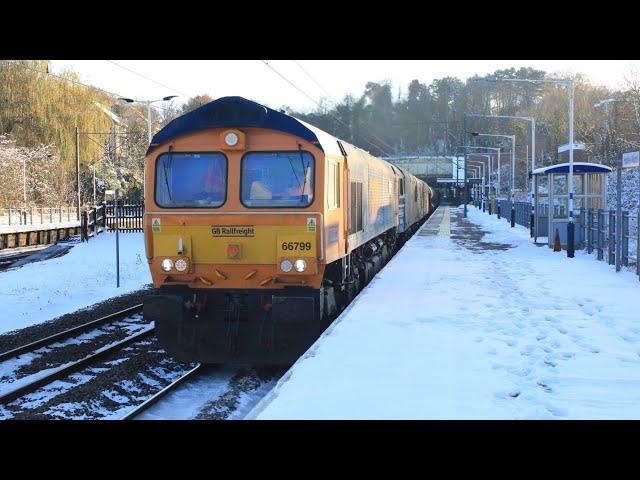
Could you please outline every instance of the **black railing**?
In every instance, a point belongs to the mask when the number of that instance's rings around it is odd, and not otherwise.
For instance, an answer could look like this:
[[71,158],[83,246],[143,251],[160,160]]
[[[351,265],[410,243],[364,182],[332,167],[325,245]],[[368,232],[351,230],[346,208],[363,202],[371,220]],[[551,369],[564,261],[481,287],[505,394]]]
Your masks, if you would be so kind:
[[[116,227],[116,208],[113,202],[103,202],[101,205],[93,207],[82,212],[81,220],[82,240],[87,242],[90,237],[94,236],[105,231],[110,232],[115,231]],[[119,204],[117,208],[118,218],[117,226],[119,231],[124,232],[143,232],[144,204]]]
[[[580,213],[579,217],[579,226],[584,229],[585,243],[587,253],[591,254],[596,249],[596,260],[604,260],[606,251],[608,264],[612,265],[616,264],[616,257],[617,253],[616,244],[616,228],[617,224],[616,217],[616,210],[593,209],[589,209]],[[620,266],[629,266],[631,258],[629,252],[630,241],[634,238],[630,230],[630,216],[628,211],[622,211],[622,215],[620,255]],[[640,231],[636,230],[636,249],[640,239]],[[640,274],[640,269],[636,268],[637,273]],[[638,260],[636,257],[635,261],[637,265]]]

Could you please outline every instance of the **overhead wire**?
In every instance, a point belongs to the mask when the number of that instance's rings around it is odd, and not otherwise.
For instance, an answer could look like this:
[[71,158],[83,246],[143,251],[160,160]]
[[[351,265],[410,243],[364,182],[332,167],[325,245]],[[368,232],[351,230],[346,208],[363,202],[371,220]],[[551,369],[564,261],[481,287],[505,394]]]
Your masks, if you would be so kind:
[[[312,97],[287,78],[265,60],[261,60],[264,64],[299,92],[303,95],[310,100],[320,108],[322,108],[321,104],[314,98]],[[391,154],[379,145],[369,140],[364,140],[368,143],[381,151],[387,155]],[[339,118],[330,112],[329,111],[329,115],[344,126],[348,128],[350,127]]]
[[[293,59],[293,61],[305,74],[308,77],[326,94],[329,99],[334,105],[334,106],[338,106],[338,103],[316,79],[297,61]],[[374,133],[372,132],[368,132],[372,137],[380,141],[381,143],[390,148],[393,149],[393,146],[390,145],[385,141]]]
[[107,60],[107,62],[111,63],[116,66],[140,77],[148,80],[158,85],[168,89],[185,97],[186,98],[190,98],[190,95],[187,94],[169,86],[158,81],[152,78],[140,73],[135,71],[128,67],[126,67],[116,62],[111,60]]

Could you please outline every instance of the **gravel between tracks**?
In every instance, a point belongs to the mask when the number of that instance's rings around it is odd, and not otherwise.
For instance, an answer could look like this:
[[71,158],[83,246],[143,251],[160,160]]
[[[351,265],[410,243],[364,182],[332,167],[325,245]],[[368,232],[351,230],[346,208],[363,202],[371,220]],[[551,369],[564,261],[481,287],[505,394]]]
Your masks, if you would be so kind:
[[0,335],[0,352],[4,352],[27,344],[32,342],[77,326],[84,323],[88,322],[133,306],[142,303],[144,298],[153,293],[153,288],[149,287],[132,292],[128,294],[122,295],[58,317],[46,322],[34,325]]
[[15,419],[117,419],[195,366],[196,365],[179,363],[168,357],[162,348],[158,346],[156,340],[152,339],[141,341],[111,355],[103,361],[85,369],[63,380],[56,381],[1,408],[0,417]]
[[[252,368],[242,368],[237,374],[233,376],[229,382],[229,390],[218,398],[206,404],[195,418],[198,420],[217,420],[228,419],[233,416],[242,406],[243,400],[248,396],[255,394],[260,394],[260,390],[265,390],[265,387],[273,386],[286,370],[281,368],[274,367]],[[254,399],[253,403],[257,403],[257,399]]]

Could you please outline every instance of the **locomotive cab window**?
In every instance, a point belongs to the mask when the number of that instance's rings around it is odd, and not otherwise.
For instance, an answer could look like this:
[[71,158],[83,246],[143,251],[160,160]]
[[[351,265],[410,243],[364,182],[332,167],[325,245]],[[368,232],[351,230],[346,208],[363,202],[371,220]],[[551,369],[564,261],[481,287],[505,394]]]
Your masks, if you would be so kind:
[[221,153],[194,153],[168,152],[160,155],[156,160],[155,183],[155,200],[158,206],[165,208],[183,208],[187,207],[204,208],[218,208],[226,201],[227,173],[227,160],[225,155]]
[[308,152],[299,151],[285,152],[273,152],[251,152],[244,155],[241,165],[241,201],[246,207],[255,208],[268,207],[303,208],[313,204],[314,194],[314,157]]

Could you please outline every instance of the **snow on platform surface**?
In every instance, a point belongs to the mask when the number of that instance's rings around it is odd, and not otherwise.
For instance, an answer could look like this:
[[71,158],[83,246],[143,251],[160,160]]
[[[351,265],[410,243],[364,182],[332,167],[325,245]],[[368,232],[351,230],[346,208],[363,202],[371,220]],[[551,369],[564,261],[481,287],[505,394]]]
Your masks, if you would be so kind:
[[509,223],[469,206],[467,220],[462,219],[462,207],[451,208],[451,235],[415,235],[270,392],[245,418],[265,419],[615,419],[640,418],[640,281],[629,269],[617,274],[612,267],[579,250],[574,258],[532,244],[526,227],[509,228]]
[[6,332],[46,321],[108,299],[137,290],[152,282],[147,261],[145,255],[143,233],[124,233],[119,235],[120,251],[120,288],[116,288],[115,245],[115,234],[104,233],[93,238],[87,243],[76,243],[67,254],[60,257],[27,264],[19,268],[0,272],[0,333]]
[[76,227],[81,225],[80,221],[73,220],[75,221],[58,222],[50,223],[37,224],[15,225],[17,224],[9,225],[0,225],[0,233],[5,233],[28,232],[42,230],[48,230],[65,228]]

